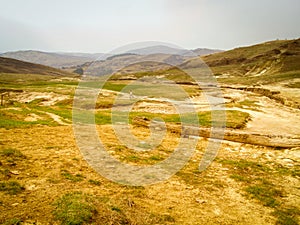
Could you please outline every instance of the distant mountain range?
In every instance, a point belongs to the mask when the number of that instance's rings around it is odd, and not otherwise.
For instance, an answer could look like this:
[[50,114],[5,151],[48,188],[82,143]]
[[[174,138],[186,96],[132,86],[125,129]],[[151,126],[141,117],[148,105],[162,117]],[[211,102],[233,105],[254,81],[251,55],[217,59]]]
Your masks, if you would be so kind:
[[70,67],[76,65],[80,65],[95,60],[102,55],[104,55],[100,53],[98,54],[76,53],[53,53],[37,51],[29,50],[28,51],[24,51],[8,52],[1,54],[0,55],[2,57],[12,58],[15,59],[33,63],[40,64],[57,68]]
[[[28,50],[26,51],[22,51],[8,52],[0,54],[1,57],[6,57],[33,63],[45,65],[57,68],[61,68],[72,67],[80,66],[86,63],[95,61],[96,60],[104,60],[108,57],[115,56],[111,54],[95,53],[72,53],[60,52],[56,53]],[[129,51],[122,53],[131,53],[139,55],[165,54],[174,55],[178,55],[183,56],[186,54],[190,54],[192,53],[200,56],[213,53],[220,52],[220,50],[204,49],[197,49],[189,51],[188,50],[172,48],[167,46],[151,46],[153,47],[142,48]]]
[[159,54],[181,55],[179,56],[201,56],[215,53],[220,52],[222,52],[222,50],[211,49],[203,48],[199,48],[192,50],[190,50],[175,48],[167,46],[159,45],[157,45],[155,46],[148,47],[132,50],[126,52],[131,53],[142,55]]
[[[4,53],[0,59],[0,73],[11,73],[68,76],[75,71],[80,74],[89,75],[103,75],[118,72],[121,76],[128,77],[135,80],[135,72],[148,71],[167,70],[173,65],[178,65],[182,68],[188,69],[200,67],[203,63],[186,56],[186,51],[163,46],[155,46],[151,47],[132,50],[118,55],[111,55],[80,53],[49,53],[34,51],[23,51]],[[289,79],[300,79],[300,39],[295,40],[279,40],[267,42],[251,46],[237,48],[232,50],[220,52],[219,50],[201,49],[192,50],[201,56],[202,60],[206,63],[215,75],[218,78],[229,83],[241,82],[246,83],[254,83],[273,82],[283,81]],[[31,63],[4,57],[13,57],[24,58],[28,61],[34,61],[39,64]],[[58,67],[64,67],[64,71],[46,66],[44,65],[50,65]],[[167,71],[165,73],[172,73]]]

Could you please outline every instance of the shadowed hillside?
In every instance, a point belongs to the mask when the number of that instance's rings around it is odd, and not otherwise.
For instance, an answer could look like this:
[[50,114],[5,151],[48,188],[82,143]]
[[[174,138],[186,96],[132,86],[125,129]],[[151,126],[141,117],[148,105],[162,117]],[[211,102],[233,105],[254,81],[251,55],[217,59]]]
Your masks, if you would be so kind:
[[8,58],[0,57],[0,73],[4,73],[23,74],[36,74],[40,75],[59,76],[74,76],[76,75],[67,72],[61,71],[61,70],[46,66],[38,64],[35,64],[31,63]]

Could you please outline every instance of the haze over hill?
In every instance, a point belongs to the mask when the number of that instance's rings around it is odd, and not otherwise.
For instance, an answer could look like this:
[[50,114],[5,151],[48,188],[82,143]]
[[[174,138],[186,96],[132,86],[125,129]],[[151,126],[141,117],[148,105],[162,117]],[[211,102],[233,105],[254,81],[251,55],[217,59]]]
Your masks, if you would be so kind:
[[[26,51],[22,51],[8,52],[0,54],[0,56],[10,58],[16,59],[33,63],[41,64],[49,66],[58,68],[69,67],[75,67],[83,64],[88,62],[92,62],[96,60],[104,60],[108,57],[113,56],[113,54],[93,53],[85,53],[75,52],[77,53],[69,52],[60,52],[56,53],[28,50]],[[189,51],[189,50],[173,48],[165,46],[153,46],[151,47],[136,49],[126,52],[129,53],[137,54],[141,55],[160,54],[178,55],[182,56],[185,54],[189,54],[202,55],[211,54],[216,52],[220,52],[222,50],[215,50],[203,48],[199,48],[194,50]]]
[[153,46],[142,48],[136,49],[128,51],[128,53],[132,53],[141,55],[158,54],[169,54],[173,55],[190,56],[197,56],[195,55],[201,56],[215,53],[220,52],[222,52],[222,50],[211,49],[205,48],[199,48],[192,50],[182,49],[168,46],[162,45],[155,45],[157,46]]
[[27,50],[29,51],[24,51],[8,52],[1,54],[0,55],[0,56],[4,57],[11,58],[28,62],[35,63],[58,68],[67,67],[83,64],[83,63],[92,61],[96,59],[103,54],[99,53],[100,54],[77,53],[52,53],[39,51]]

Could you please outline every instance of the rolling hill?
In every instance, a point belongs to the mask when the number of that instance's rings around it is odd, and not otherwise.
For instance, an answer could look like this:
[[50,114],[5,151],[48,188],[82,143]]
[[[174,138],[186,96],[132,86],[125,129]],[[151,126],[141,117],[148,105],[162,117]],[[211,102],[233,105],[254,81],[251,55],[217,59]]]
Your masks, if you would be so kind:
[[295,40],[277,40],[251,46],[238,48],[232,50],[204,56],[202,58],[217,76],[229,77],[242,76],[259,76],[267,74],[289,73],[288,72],[300,71],[300,39]]
[[128,53],[130,53],[142,55],[161,54],[177,55],[184,56],[197,56],[195,55],[202,56],[207,55],[219,52],[223,52],[220,50],[204,48],[199,48],[191,50],[181,49],[168,46],[160,45],[154,45],[156,46],[152,46],[138,49],[128,51]]
[[69,77],[73,77],[77,75],[70,73],[54,68],[38,64],[35,64],[18,60],[9,58],[1,57],[0,58],[0,73],[3,74],[35,74],[39,75],[58,76],[62,77],[64,76]]
[[[90,63],[96,60],[101,59],[102,61],[110,57],[118,57],[118,54],[112,55],[113,54],[93,53],[85,53],[61,52],[55,53],[30,50],[24,51],[7,52],[0,54],[1,57],[11,58],[23,61],[40,64],[57,68],[61,68],[66,69],[69,71],[74,70],[79,66],[81,66],[86,63]],[[174,55],[184,56],[186,53],[198,55],[200,56],[210,54],[217,52],[220,52],[220,50],[215,50],[203,48],[199,48],[194,50],[188,51],[188,50],[172,48],[167,46],[160,46],[158,45],[149,47],[131,50],[127,52],[124,52],[125,54],[130,53],[143,56],[159,54]]]
[[25,51],[7,52],[0,55],[0,56],[8,58],[11,58],[23,61],[40,64],[57,68],[69,67],[83,64],[87,62],[93,61],[98,58],[102,54],[74,53],[53,53],[37,51],[27,50],[29,51]]

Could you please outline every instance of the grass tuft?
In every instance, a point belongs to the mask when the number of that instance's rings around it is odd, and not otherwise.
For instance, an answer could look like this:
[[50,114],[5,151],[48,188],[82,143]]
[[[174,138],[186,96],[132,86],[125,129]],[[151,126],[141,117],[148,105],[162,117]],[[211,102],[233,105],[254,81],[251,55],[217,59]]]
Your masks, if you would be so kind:
[[256,184],[258,185],[254,185],[246,187],[245,190],[248,193],[254,198],[258,200],[263,203],[264,206],[268,206],[269,207],[274,208],[280,205],[280,203],[275,199],[283,194],[282,193],[280,190],[279,190],[270,185],[260,184]]
[[90,179],[88,182],[91,184],[98,186],[102,185],[101,184],[101,182],[99,181]]
[[68,193],[64,195],[55,201],[53,204],[56,208],[53,212],[53,214],[57,220],[60,220],[62,225],[80,225],[86,223],[90,223],[92,219],[93,215],[97,213],[95,206],[94,207],[92,196],[85,194],[81,192],[75,192],[71,193]]
[[22,222],[20,219],[14,218],[12,219],[7,220],[1,225],[21,225],[21,221]]
[[6,182],[0,182],[0,191],[6,192],[6,193],[11,195],[15,195],[23,191],[24,190],[26,189],[20,184],[16,181],[8,181]]
[[25,158],[25,155],[20,151],[16,149],[11,148],[8,148],[4,149],[0,151],[0,155],[13,158]]
[[64,178],[73,182],[78,182],[82,181],[85,177],[83,175],[79,174],[74,175],[70,173],[70,172],[66,170],[62,170],[61,173],[61,174]]
[[300,211],[296,208],[295,208],[291,207],[293,208],[282,209],[278,209],[273,212],[273,215],[277,217],[278,218],[277,225],[298,225],[298,218],[297,220],[296,215],[300,215]]

